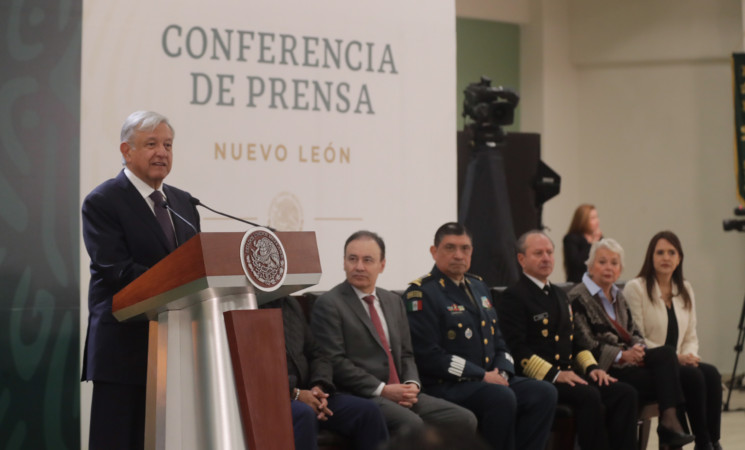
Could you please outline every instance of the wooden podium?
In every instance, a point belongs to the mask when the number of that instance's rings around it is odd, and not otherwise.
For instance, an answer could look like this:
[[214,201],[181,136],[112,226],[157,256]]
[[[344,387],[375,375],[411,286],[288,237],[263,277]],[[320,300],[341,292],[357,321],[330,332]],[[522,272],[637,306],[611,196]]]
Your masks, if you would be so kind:
[[277,311],[254,311],[259,305],[318,283],[321,275],[315,232],[276,232],[287,254],[287,269],[284,284],[270,293],[255,288],[247,278],[241,262],[241,243],[244,233],[201,233],[189,240],[114,296],[112,311],[117,320],[150,320],[150,333],[147,387],[146,449],[238,449],[293,448],[293,443],[282,320]]

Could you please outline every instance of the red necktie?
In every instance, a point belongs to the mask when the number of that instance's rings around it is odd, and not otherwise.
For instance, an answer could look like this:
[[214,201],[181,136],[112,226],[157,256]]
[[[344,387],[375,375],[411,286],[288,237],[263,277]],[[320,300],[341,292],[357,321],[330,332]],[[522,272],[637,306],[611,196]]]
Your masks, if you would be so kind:
[[388,384],[400,384],[400,382],[389,345],[378,314],[374,304],[375,296],[369,295],[362,298],[368,304],[370,317],[375,328],[376,329],[389,361],[389,373]]

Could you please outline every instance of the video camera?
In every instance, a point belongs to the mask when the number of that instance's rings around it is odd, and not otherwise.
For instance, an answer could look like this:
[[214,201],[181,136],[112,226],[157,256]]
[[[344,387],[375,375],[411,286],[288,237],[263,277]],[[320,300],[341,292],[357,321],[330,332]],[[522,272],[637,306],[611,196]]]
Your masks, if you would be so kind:
[[469,84],[464,91],[463,117],[471,118],[475,123],[467,126],[473,133],[474,139],[477,143],[484,142],[493,144],[504,141],[504,133],[501,127],[505,125],[511,125],[514,121],[514,112],[519,100],[519,95],[513,90],[502,87],[492,87],[490,78],[482,76],[480,82]]

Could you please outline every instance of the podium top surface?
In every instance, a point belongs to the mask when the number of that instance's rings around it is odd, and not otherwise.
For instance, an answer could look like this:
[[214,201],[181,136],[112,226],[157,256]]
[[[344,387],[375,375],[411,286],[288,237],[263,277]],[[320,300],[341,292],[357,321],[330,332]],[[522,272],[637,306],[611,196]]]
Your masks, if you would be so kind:
[[[154,297],[161,297],[170,292],[178,292],[179,296],[190,294],[189,289],[202,289],[210,283],[204,280],[220,280],[219,285],[224,288],[237,287],[252,288],[242,267],[240,245],[245,232],[214,232],[197,234],[120,291],[113,298],[112,311],[119,321],[130,317],[122,311],[135,307],[139,303]],[[277,232],[276,234],[285,249],[287,256],[287,277],[284,285],[297,286],[294,290],[299,290],[317,283],[320,278],[321,270],[315,232]]]

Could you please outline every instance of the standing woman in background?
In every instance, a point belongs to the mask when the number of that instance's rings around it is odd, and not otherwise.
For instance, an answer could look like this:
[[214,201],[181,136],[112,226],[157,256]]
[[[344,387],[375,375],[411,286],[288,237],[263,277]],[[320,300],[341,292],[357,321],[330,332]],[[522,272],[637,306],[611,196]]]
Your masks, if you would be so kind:
[[669,346],[675,349],[680,363],[680,377],[686,403],[686,409],[696,443],[695,449],[722,449],[719,443],[722,405],[721,376],[714,366],[701,362],[698,353],[698,340],[696,330],[696,315],[693,290],[683,276],[683,250],[678,238],[672,231],[663,231],[656,234],[650,241],[642,268],[637,277],[626,284],[624,293],[636,324],[640,327],[649,347]]
[[575,211],[569,228],[563,240],[564,266],[568,282],[578,283],[582,281],[582,277],[586,269],[585,263],[588,257],[591,245],[602,238],[602,234],[600,229],[597,211],[593,204],[582,204]]

